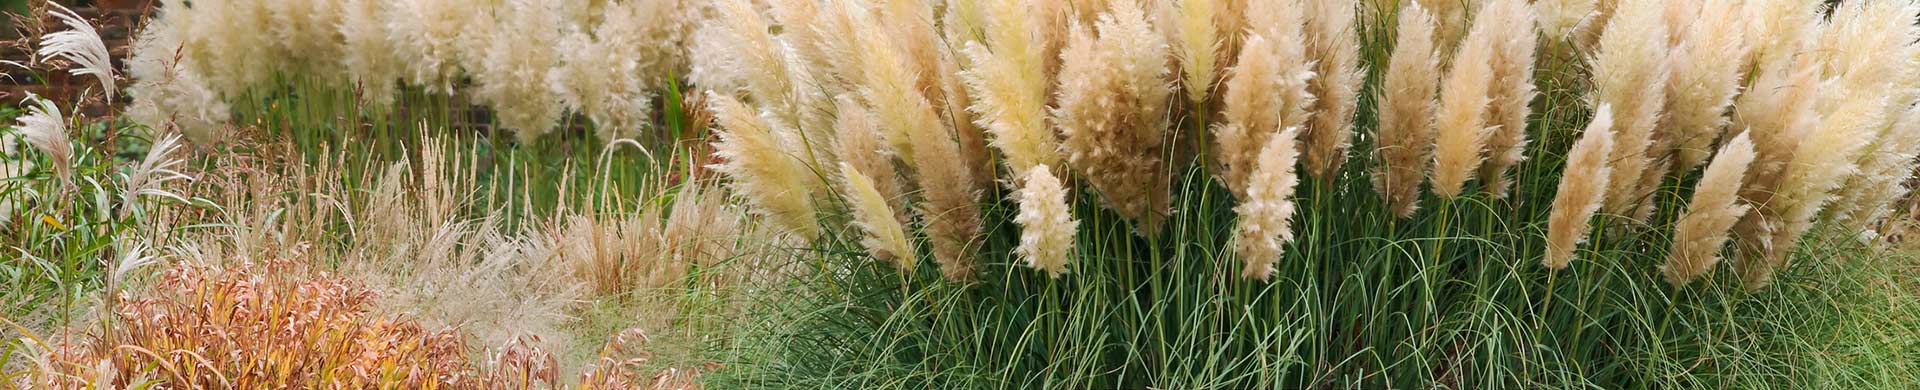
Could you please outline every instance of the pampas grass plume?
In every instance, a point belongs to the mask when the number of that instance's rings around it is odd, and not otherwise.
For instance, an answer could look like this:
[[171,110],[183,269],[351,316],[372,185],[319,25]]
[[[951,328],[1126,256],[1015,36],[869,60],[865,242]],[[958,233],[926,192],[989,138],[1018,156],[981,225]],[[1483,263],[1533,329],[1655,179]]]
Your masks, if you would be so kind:
[[895,212],[876,185],[874,180],[849,163],[842,162],[840,169],[850,208],[854,215],[854,224],[867,233],[862,242],[875,258],[892,263],[903,272],[912,273],[917,269],[918,259]]
[[991,51],[977,42],[969,42],[964,51],[974,66],[961,74],[974,99],[970,110],[976,115],[980,125],[992,135],[991,145],[1000,151],[1016,178],[1032,167],[1040,165],[1060,166],[1059,141],[1046,121],[1048,84],[1045,66],[1046,56],[1037,45],[1041,33],[1032,16],[1015,0],[994,0],[987,3],[986,19],[988,27],[985,36]]
[[1222,32],[1216,19],[1221,11],[1222,0],[1179,0],[1174,11],[1174,42],[1185,84],[1188,100],[1196,103],[1206,100],[1211,94],[1216,77],[1218,57],[1222,46]]
[[1494,199],[1504,198],[1512,184],[1507,177],[1507,171],[1526,159],[1525,152],[1527,144],[1527,119],[1531,112],[1529,107],[1536,94],[1533,76],[1538,40],[1534,27],[1535,21],[1531,8],[1521,0],[1492,0],[1478,17],[1480,22],[1500,28],[1492,31],[1497,34],[1494,64],[1494,83],[1489,94],[1492,99],[1488,113],[1489,123],[1495,127],[1487,140],[1488,156],[1482,171],[1482,180]]
[[1671,57],[1671,81],[1667,88],[1667,123],[1674,138],[1676,172],[1685,172],[1706,162],[1712,145],[1729,122],[1726,114],[1739,92],[1744,74],[1744,62],[1730,59],[1746,58],[1748,51],[1744,28],[1739,19],[1738,4],[1731,0],[1708,0],[1694,6],[1700,8],[1699,17],[1683,30],[1672,31],[1680,43],[1673,49]]
[[1706,272],[1720,260],[1719,255],[1727,240],[1729,229],[1750,210],[1750,206],[1738,202],[1738,194],[1746,169],[1756,156],[1753,142],[1748,134],[1743,132],[1723,146],[1698,183],[1687,209],[1675,226],[1672,248],[1666,261],[1660,268],[1667,281],[1676,287],[1684,285]]
[[784,152],[780,139],[771,121],[755,112],[752,108],[730,96],[709,92],[708,100],[720,130],[720,142],[715,145],[717,155],[725,159],[716,168],[731,177],[736,190],[759,213],[796,236],[810,240],[820,234],[815,207],[807,193],[814,186],[806,182],[816,176],[802,161]]
[[1271,280],[1275,265],[1283,254],[1283,245],[1292,240],[1291,219],[1295,209],[1292,197],[1299,181],[1294,168],[1298,156],[1297,145],[1298,128],[1290,128],[1270,138],[1260,154],[1249,183],[1246,199],[1233,209],[1239,217],[1235,227],[1233,243],[1235,252],[1245,264],[1241,276],[1248,279]]
[[1612,167],[1608,159],[1614,144],[1612,107],[1602,104],[1578,141],[1573,145],[1567,158],[1567,164],[1551,207],[1548,230],[1547,250],[1542,264],[1551,269],[1565,269],[1570,263],[1577,245],[1585,240],[1591,229],[1590,221],[1603,202]]
[[1665,6],[1657,0],[1624,0],[1600,39],[1598,52],[1593,60],[1594,68],[1595,102],[1611,105],[1614,110],[1617,127],[1612,158],[1614,166],[1604,209],[1612,213],[1625,215],[1636,213],[1653,189],[1643,187],[1642,175],[1660,175],[1665,172],[1650,172],[1660,151],[1654,150],[1655,132],[1665,99],[1665,86],[1669,76],[1667,23],[1664,17]]
[[1434,18],[1416,3],[1401,10],[1397,22],[1398,35],[1377,101],[1379,101],[1375,153],[1376,165],[1373,175],[1374,185],[1398,217],[1409,217],[1417,210],[1421,184],[1425,176],[1430,158],[1429,153],[1433,140],[1434,95],[1438,87],[1438,79],[1431,72],[1439,67],[1439,57],[1434,44]]
[[[1313,114],[1304,128],[1303,136],[1306,142],[1305,163],[1309,174],[1324,181],[1332,182],[1347,158],[1347,153],[1352,141],[1354,120],[1360,88],[1366,76],[1359,63],[1361,47],[1356,22],[1356,4],[1350,0],[1303,0],[1305,11],[1309,17],[1305,18],[1304,30],[1309,57],[1314,59],[1316,77],[1311,80],[1309,91],[1315,98],[1312,108]],[[1531,22],[1526,26],[1514,25],[1513,29],[1526,28],[1528,37],[1532,37]]]
[[1137,3],[1119,2],[1111,13],[1102,14],[1097,24],[1098,36],[1083,27],[1077,28],[1063,55],[1058,101],[1054,115],[1062,133],[1070,164],[1100,193],[1103,204],[1136,223],[1136,234],[1153,235],[1170,212],[1171,183],[1169,171],[1163,164],[1165,136],[1168,126],[1167,108],[1172,89],[1166,81],[1169,72],[1167,46],[1163,35],[1153,30]]
[[1300,7],[1284,7],[1264,2],[1252,5],[1250,17],[1258,17],[1238,52],[1239,56],[1224,85],[1223,104],[1224,123],[1213,128],[1218,175],[1234,195],[1244,197],[1248,179],[1256,168],[1259,154],[1270,138],[1285,128],[1306,126],[1311,117],[1315,98],[1310,89],[1310,83],[1316,76],[1313,62],[1308,61]]
[[1493,130],[1487,116],[1492,99],[1490,95],[1495,75],[1494,63],[1498,46],[1496,29],[1505,27],[1481,24],[1475,26],[1454,57],[1454,64],[1441,87],[1439,109],[1436,120],[1437,132],[1431,178],[1434,192],[1447,200],[1460,196],[1465,183],[1484,161],[1484,150]]
[[1040,165],[1028,170],[1028,176],[1024,177],[1022,187],[1014,196],[1020,208],[1014,220],[1022,228],[1019,244],[1015,249],[1016,254],[1030,267],[1046,272],[1051,277],[1057,277],[1068,272],[1078,223],[1072,216],[1067,191],[1046,165]]

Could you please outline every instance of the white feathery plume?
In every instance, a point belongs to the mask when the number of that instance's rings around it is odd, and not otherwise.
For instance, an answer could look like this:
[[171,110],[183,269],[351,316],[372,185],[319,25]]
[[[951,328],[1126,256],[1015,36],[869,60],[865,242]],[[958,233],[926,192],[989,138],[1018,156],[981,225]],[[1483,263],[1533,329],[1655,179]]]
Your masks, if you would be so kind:
[[1416,3],[1399,11],[1396,43],[1378,95],[1375,157],[1374,186],[1398,216],[1403,218],[1411,216],[1417,209],[1423,181],[1430,162],[1434,133],[1435,94],[1438,88],[1438,79],[1431,72],[1440,67],[1439,56],[1435,46],[1433,17]]
[[1615,112],[1616,136],[1611,160],[1614,165],[1603,209],[1613,214],[1628,215],[1637,213],[1654,188],[1643,187],[1643,175],[1661,175],[1665,173],[1648,171],[1655,165],[1655,156],[1663,152],[1655,149],[1657,127],[1665,99],[1665,89],[1670,73],[1667,58],[1669,41],[1664,6],[1657,0],[1623,0],[1617,12],[1600,38],[1599,50],[1594,59],[1595,104],[1610,104]]
[[59,108],[51,101],[30,93],[22,102],[23,106],[31,102],[27,114],[19,116],[17,128],[28,144],[48,155],[53,165],[52,169],[70,186],[73,182],[73,168],[71,162],[73,153],[72,144],[67,133],[67,122]]
[[[1311,94],[1315,97],[1312,116],[1303,129],[1305,144],[1304,163],[1309,174],[1326,182],[1334,180],[1347,159],[1353,136],[1354,119],[1361,85],[1365,80],[1365,72],[1359,61],[1361,46],[1356,21],[1356,4],[1351,0],[1305,0],[1302,4],[1306,14],[1304,29],[1309,57],[1313,58],[1316,77],[1309,82]],[[1529,40],[1533,36],[1530,19],[1526,26],[1525,34]]]
[[48,2],[54,9],[50,13],[71,29],[47,34],[41,37],[41,46],[36,53],[41,56],[66,59],[74,64],[68,71],[74,76],[94,76],[99,82],[107,101],[112,102],[117,91],[114,71],[109,52],[97,31],[75,12],[56,2]]
[[1296,207],[1292,198],[1299,180],[1294,168],[1299,152],[1296,140],[1299,132],[1297,127],[1288,129],[1270,138],[1260,154],[1254,172],[1249,179],[1246,199],[1234,208],[1238,218],[1233,237],[1235,252],[1244,264],[1241,276],[1248,279],[1269,280],[1275,270],[1274,266],[1283,254],[1284,244],[1292,240],[1291,219]]
[[1675,225],[1672,246],[1667,261],[1659,268],[1669,283],[1676,286],[1683,285],[1704,273],[1720,261],[1719,255],[1727,242],[1729,229],[1750,210],[1751,206],[1738,202],[1738,194],[1746,169],[1756,156],[1751,136],[1743,132],[1728,142],[1710,164],[1698,184],[1686,211]]
[[1072,217],[1067,191],[1046,165],[1038,165],[1029,170],[1027,176],[1022,179],[1022,188],[1013,196],[1020,207],[1014,221],[1022,227],[1020,241],[1015,251],[1029,267],[1041,270],[1055,278],[1068,272],[1072,257],[1074,238],[1079,222]]
[[1612,168],[1608,159],[1613,146],[1613,114],[1610,106],[1602,104],[1580,138],[1572,147],[1567,158],[1567,163],[1551,207],[1548,230],[1547,250],[1542,262],[1549,269],[1564,269],[1570,264],[1578,244],[1585,241],[1591,230],[1591,219],[1602,205]]

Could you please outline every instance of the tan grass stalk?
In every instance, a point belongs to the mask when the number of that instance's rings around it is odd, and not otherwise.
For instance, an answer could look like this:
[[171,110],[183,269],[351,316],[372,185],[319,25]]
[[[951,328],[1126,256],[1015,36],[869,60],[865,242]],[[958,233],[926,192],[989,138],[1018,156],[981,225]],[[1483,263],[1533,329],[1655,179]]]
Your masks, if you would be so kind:
[[1499,47],[1499,30],[1506,27],[1487,24],[1475,25],[1454,57],[1453,65],[1441,87],[1439,105],[1436,121],[1437,128],[1433,167],[1430,178],[1435,193],[1446,199],[1452,199],[1461,195],[1465,183],[1478,169],[1484,160],[1487,141],[1498,124],[1489,122],[1488,113],[1493,102],[1491,94],[1495,75],[1494,63]]
[[708,93],[708,101],[720,130],[720,142],[715,145],[717,155],[725,159],[716,168],[731,177],[735,191],[743,196],[756,212],[800,238],[811,240],[820,233],[815,208],[808,191],[815,186],[810,184],[816,177],[803,161],[786,153],[781,144],[781,138],[773,122],[733,97],[717,93]]
[[1578,244],[1585,241],[1591,230],[1590,221],[1603,202],[1612,167],[1609,160],[1614,137],[1613,131],[1614,125],[1611,107],[1603,104],[1598,110],[1578,141],[1572,146],[1567,159],[1567,164],[1553,202],[1549,220],[1547,250],[1542,264],[1549,269],[1564,269],[1570,264]]
[[865,75],[861,90],[873,107],[887,140],[914,171],[924,200],[918,209],[920,217],[924,220],[935,258],[947,279],[965,284],[976,277],[975,260],[970,248],[980,233],[982,222],[977,202],[980,194],[971,168],[961,153],[961,145],[954,135],[954,129],[941,121],[932,102],[918,90],[905,51],[886,30],[868,22],[858,33]]
[[1234,208],[1238,217],[1233,238],[1235,253],[1245,264],[1240,276],[1250,279],[1270,280],[1276,263],[1281,259],[1285,243],[1292,241],[1291,220],[1295,206],[1292,199],[1298,179],[1294,169],[1299,152],[1297,144],[1298,128],[1290,128],[1270,138],[1260,154],[1249,183],[1246,200]]
[[1046,165],[1038,165],[1028,171],[1028,175],[1021,180],[1022,188],[1013,196],[1020,207],[1014,221],[1022,227],[1019,245],[1015,248],[1015,252],[1028,266],[1045,272],[1051,277],[1056,278],[1068,272],[1072,261],[1072,253],[1078,222],[1072,217],[1067,191]]
[[1501,27],[1495,31],[1496,37],[1493,85],[1490,91],[1491,105],[1487,113],[1489,123],[1495,127],[1487,141],[1488,156],[1481,170],[1481,177],[1487,191],[1496,199],[1504,198],[1512,185],[1506,171],[1526,160],[1527,132],[1530,105],[1536,94],[1533,76],[1538,41],[1532,9],[1522,0],[1492,0],[1478,17],[1479,22]]
[[1668,282],[1676,287],[1684,285],[1708,271],[1721,260],[1719,256],[1727,241],[1729,229],[1750,210],[1751,206],[1738,202],[1738,193],[1748,165],[1755,159],[1755,146],[1749,135],[1743,132],[1728,142],[1713,160],[1698,183],[1686,211],[1675,225],[1673,243],[1666,263],[1659,268]]
[[1163,36],[1154,30],[1137,4],[1123,1],[1116,4],[1113,12],[1102,15],[1096,25],[1097,33],[1078,26],[1064,53],[1057,104],[1053,116],[1060,127],[1070,164],[1100,193],[1103,204],[1136,223],[1136,234],[1153,235],[1170,212],[1171,181],[1163,150],[1169,121],[1167,109],[1172,89],[1167,82],[1169,72],[1168,49]]
[[875,258],[891,263],[903,272],[911,274],[917,269],[917,256],[907,238],[905,230],[899,220],[895,218],[896,213],[871,177],[861,172],[859,168],[846,162],[842,162],[843,188],[854,216],[854,224],[866,233],[861,242]]
[[1616,137],[1611,159],[1614,165],[1603,209],[1610,213],[1625,215],[1637,213],[1641,205],[1648,200],[1653,188],[1643,188],[1642,174],[1660,175],[1664,172],[1649,172],[1655,164],[1655,132],[1665,100],[1665,86],[1669,77],[1667,24],[1664,18],[1665,7],[1658,0],[1623,0],[1599,42],[1599,50],[1594,59],[1595,103],[1612,105],[1615,113]]
[[1431,72],[1439,67],[1439,58],[1434,44],[1434,18],[1416,3],[1400,10],[1397,23],[1397,38],[1377,101],[1382,109],[1377,109],[1376,148],[1373,154],[1377,164],[1372,175],[1375,188],[1389,204],[1394,213],[1401,218],[1410,217],[1417,209],[1421,192],[1420,187],[1425,178],[1434,137],[1433,121],[1436,104],[1434,99],[1439,80]]
[[1666,124],[1673,138],[1675,172],[1686,172],[1705,163],[1711,152],[1711,146],[1720,136],[1729,122],[1727,111],[1740,90],[1746,63],[1734,59],[1746,58],[1749,51],[1746,40],[1744,26],[1740,20],[1739,6],[1734,0],[1707,0],[1694,6],[1699,19],[1680,29],[1672,31],[1679,43],[1671,53],[1671,80],[1667,87]]

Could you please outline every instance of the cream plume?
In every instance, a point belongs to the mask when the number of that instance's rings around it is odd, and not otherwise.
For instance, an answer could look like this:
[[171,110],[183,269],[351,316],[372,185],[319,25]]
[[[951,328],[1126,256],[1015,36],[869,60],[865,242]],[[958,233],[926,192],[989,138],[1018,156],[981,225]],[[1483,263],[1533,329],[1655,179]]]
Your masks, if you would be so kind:
[[715,145],[716,154],[725,160],[715,168],[731,177],[736,192],[742,195],[756,212],[800,238],[810,240],[820,234],[815,208],[808,193],[817,177],[800,159],[786,153],[782,146],[782,136],[770,120],[731,96],[710,92],[707,98],[719,129],[720,142]]
[[64,59],[71,62],[69,73],[75,76],[93,76],[100,84],[107,102],[112,102],[117,92],[115,74],[110,55],[98,32],[86,21],[73,11],[56,2],[47,2],[53,9],[50,13],[69,28],[68,30],[49,33],[41,37],[41,46],[37,52],[38,56]]
[[1372,177],[1375,188],[1389,204],[1395,214],[1402,218],[1410,217],[1417,209],[1421,192],[1420,187],[1426,175],[1434,136],[1433,121],[1438,80],[1431,72],[1439,67],[1439,56],[1435,49],[1433,17],[1416,3],[1400,11],[1397,24],[1398,34],[1378,100],[1375,156],[1376,164]]
[[1051,277],[1058,277],[1067,272],[1072,260],[1072,252],[1078,221],[1072,218],[1067,191],[1046,165],[1032,167],[1022,181],[1022,188],[1014,196],[1019,208],[1014,221],[1022,227],[1020,242],[1015,252],[1028,266],[1045,272]]
[[1077,28],[1064,53],[1055,118],[1061,129],[1070,164],[1099,192],[1104,205],[1135,222],[1136,234],[1153,235],[1170,212],[1171,181],[1163,150],[1169,121],[1167,107],[1172,90],[1168,84],[1168,48],[1162,35],[1154,31],[1137,4],[1119,1],[1112,13],[1103,14],[1097,24],[1098,38],[1084,27]]
[[992,135],[992,145],[1000,151],[1014,176],[1019,177],[1032,167],[1040,165],[1060,166],[1059,141],[1046,121],[1048,84],[1044,48],[1037,46],[1042,34],[1033,14],[1026,11],[1020,2],[1015,0],[991,0],[986,4],[985,21],[985,42],[992,50],[970,41],[965,51],[974,66],[962,74],[975,99],[970,109],[978,118],[979,124]]
[[[1310,17],[1305,18],[1304,29],[1309,57],[1314,59],[1315,77],[1309,83],[1309,91],[1315,98],[1312,108],[1313,114],[1303,130],[1306,147],[1304,162],[1310,175],[1328,182],[1334,180],[1347,159],[1347,153],[1353,138],[1353,125],[1361,84],[1366,78],[1359,62],[1361,47],[1355,21],[1355,3],[1350,0],[1303,0],[1305,11]],[[1530,40],[1533,33],[1529,21],[1526,33]]]
[[1487,141],[1497,124],[1489,123],[1488,114],[1493,99],[1490,95],[1495,75],[1494,61],[1498,47],[1498,29],[1505,27],[1478,23],[1462,44],[1442,85],[1436,122],[1437,132],[1431,178],[1434,192],[1447,200],[1461,195],[1465,183],[1483,162]]
[[1708,0],[1696,5],[1701,19],[1680,30],[1672,31],[1680,43],[1673,49],[1671,57],[1671,80],[1667,88],[1667,126],[1673,139],[1676,172],[1686,172],[1706,162],[1713,142],[1717,140],[1728,123],[1727,112],[1739,92],[1744,75],[1745,62],[1729,60],[1747,57],[1748,49],[1743,26],[1739,20],[1738,5],[1732,0]]
[[1569,151],[1566,167],[1551,207],[1548,231],[1547,250],[1542,264],[1551,269],[1564,269],[1570,264],[1578,244],[1585,241],[1591,230],[1590,221],[1603,202],[1612,167],[1609,161],[1614,137],[1612,108],[1602,103],[1580,138]]
[[1482,168],[1481,177],[1487,191],[1496,199],[1504,198],[1512,185],[1506,171],[1526,160],[1527,130],[1530,105],[1536,94],[1533,76],[1538,40],[1534,27],[1535,23],[1531,8],[1521,0],[1492,0],[1479,16],[1477,22],[1502,27],[1496,30],[1493,86],[1490,91],[1491,105],[1487,113],[1489,122],[1494,128],[1487,140],[1488,156]]
[[873,179],[851,164],[842,161],[840,169],[845,193],[854,216],[854,224],[867,233],[861,242],[875,258],[890,262],[903,272],[911,274],[917,269],[918,258],[911,245],[900,221],[895,218],[896,213],[877,187]]
[[1239,57],[1223,85],[1224,122],[1212,129],[1215,142],[1214,154],[1219,168],[1218,176],[1236,196],[1244,196],[1248,178],[1256,167],[1259,152],[1267,143],[1267,139],[1286,128],[1306,126],[1315,100],[1309,89],[1309,83],[1315,76],[1312,63],[1307,61],[1305,38],[1300,28],[1302,15],[1300,7],[1279,7],[1261,2],[1254,7],[1260,28],[1252,31],[1239,51]]
[[1617,129],[1611,161],[1614,165],[1604,208],[1609,213],[1631,215],[1639,212],[1642,204],[1648,200],[1653,188],[1643,186],[1643,175],[1661,175],[1665,172],[1649,172],[1655,164],[1655,157],[1663,152],[1654,149],[1657,126],[1665,100],[1665,86],[1669,77],[1667,22],[1664,17],[1665,7],[1657,0],[1624,0],[1600,39],[1599,50],[1594,59],[1595,102],[1613,106]]
[[1270,280],[1276,263],[1281,259],[1285,243],[1292,241],[1291,220],[1295,207],[1292,199],[1298,180],[1294,167],[1298,156],[1297,145],[1298,128],[1290,128],[1270,138],[1259,155],[1257,164],[1250,178],[1246,199],[1234,208],[1238,218],[1234,232],[1233,244],[1237,255],[1245,265],[1240,276],[1250,279]]
[[1748,133],[1741,133],[1722,147],[1700,180],[1685,213],[1675,225],[1672,246],[1665,264],[1659,267],[1668,282],[1676,287],[1684,285],[1707,271],[1721,260],[1719,256],[1728,238],[1728,230],[1749,211],[1750,206],[1738,202],[1738,193],[1748,165],[1755,159],[1755,146]]

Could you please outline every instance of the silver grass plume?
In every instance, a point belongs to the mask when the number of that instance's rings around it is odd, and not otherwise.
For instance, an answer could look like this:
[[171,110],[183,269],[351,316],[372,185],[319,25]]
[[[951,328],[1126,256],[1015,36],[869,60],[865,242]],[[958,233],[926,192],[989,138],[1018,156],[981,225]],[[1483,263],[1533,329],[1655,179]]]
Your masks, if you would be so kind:
[[73,11],[56,2],[47,2],[54,9],[49,13],[68,27],[68,30],[49,33],[41,37],[41,46],[37,52],[38,56],[64,59],[72,63],[68,72],[75,76],[93,76],[100,84],[107,102],[112,102],[117,92],[115,74],[110,55],[98,32],[86,21]]
[[59,108],[51,101],[30,93],[21,103],[28,106],[28,112],[16,118],[16,128],[28,144],[48,155],[54,172],[68,185],[73,185],[73,167],[71,163],[73,155],[72,143],[67,133],[67,122]]
[[726,95],[710,92],[708,100],[719,128],[720,142],[715,145],[716,155],[724,159],[716,168],[731,178],[735,191],[745,198],[755,211],[799,238],[810,240],[820,234],[815,207],[809,195],[815,175],[801,160],[786,153],[782,146],[782,136],[772,121],[736,99]]
[[[1361,48],[1356,21],[1356,4],[1350,0],[1303,0],[1306,15],[1304,26],[1308,54],[1313,59],[1316,77],[1311,80],[1309,91],[1315,98],[1311,117],[1303,131],[1306,146],[1304,162],[1309,174],[1326,182],[1333,181],[1347,159],[1347,152],[1352,143],[1354,120],[1361,85],[1365,80],[1365,73],[1359,62]],[[1526,35],[1531,39],[1532,31],[1529,20]],[[1522,26],[1516,25],[1510,28],[1518,29]]]
[[1372,176],[1375,189],[1382,195],[1397,216],[1405,219],[1417,210],[1423,182],[1430,162],[1434,133],[1435,94],[1438,88],[1438,79],[1431,72],[1440,67],[1434,39],[1434,18],[1416,3],[1400,10],[1397,23],[1397,38],[1377,101],[1379,105],[1376,131],[1375,168]]
[[1505,198],[1512,184],[1506,172],[1526,159],[1525,152],[1527,144],[1527,120],[1531,112],[1529,107],[1536,94],[1533,76],[1535,59],[1538,43],[1532,9],[1521,0],[1491,0],[1475,22],[1504,27],[1497,30],[1493,84],[1490,91],[1491,103],[1487,114],[1489,123],[1495,126],[1487,141],[1488,156],[1482,168],[1481,178],[1487,191],[1496,199]]
[[1111,13],[1102,14],[1097,23],[1098,36],[1084,27],[1077,27],[1063,54],[1055,121],[1060,127],[1070,164],[1100,193],[1103,204],[1136,223],[1135,232],[1142,235],[1154,235],[1170,211],[1171,181],[1163,150],[1169,121],[1167,107],[1172,90],[1166,80],[1169,73],[1168,48],[1163,35],[1155,32],[1136,3],[1120,1]]
[[1667,281],[1676,287],[1684,285],[1708,271],[1721,260],[1719,256],[1727,241],[1729,229],[1750,210],[1751,206],[1739,202],[1738,195],[1747,167],[1756,157],[1754,144],[1749,135],[1743,132],[1722,146],[1698,183],[1685,212],[1675,224],[1672,247],[1667,260],[1660,268]]
[[1013,196],[1020,207],[1014,221],[1021,226],[1020,242],[1014,252],[1030,267],[1040,270],[1055,278],[1070,271],[1075,233],[1079,222],[1072,217],[1067,190],[1046,165],[1038,165],[1027,171],[1029,175],[1019,180],[1023,187]]
[[[1873,91],[1897,91],[1911,87],[1902,87],[1912,73],[1920,73],[1920,65],[1915,56],[1920,55],[1920,27],[1911,22],[1920,16],[1920,2],[1902,1],[1852,2],[1840,5],[1831,18],[1832,24],[1820,41],[1832,46],[1821,51],[1826,54],[1825,73],[1843,88]],[[1858,164],[1861,171],[1849,177],[1836,194],[1832,207],[1826,210],[1823,217],[1849,233],[1860,233],[1886,212],[1892,201],[1900,195],[1911,172],[1919,137],[1904,123],[1911,121],[1910,97],[1895,94],[1883,123],[1874,126],[1874,139],[1862,152]]]
[[1612,107],[1602,104],[1578,141],[1572,146],[1550,212],[1547,247],[1543,265],[1550,269],[1564,269],[1570,264],[1578,244],[1585,241],[1591,230],[1591,220],[1603,202],[1611,170],[1609,158],[1614,143]]
[[1643,186],[1642,175],[1661,175],[1665,172],[1650,172],[1660,151],[1654,150],[1657,126],[1665,101],[1665,88],[1669,75],[1667,22],[1664,17],[1665,7],[1656,0],[1623,0],[1619,9],[1600,38],[1598,53],[1592,61],[1594,68],[1594,103],[1611,105],[1615,111],[1616,139],[1611,159],[1614,165],[1604,208],[1609,214],[1634,215],[1648,199],[1653,188]]
[[1292,240],[1291,221],[1295,208],[1292,198],[1299,180],[1294,168],[1299,154],[1297,144],[1298,128],[1289,128],[1268,140],[1249,179],[1246,199],[1233,208],[1238,216],[1233,235],[1233,243],[1236,254],[1244,264],[1241,276],[1248,279],[1269,280],[1274,272],[1274,264],[1280,260],[1284,245]]
[[223,124],[230,118],[229,107],[216,91],[211,88],[186,57],[172,20],[162,17],[151,22],[139,34],[126,65],[128,74],[133,81],[127,92],[132,101],[126,112],[131,119],[159,133],[177,132],[185,135],[194,142],[212,142]]

